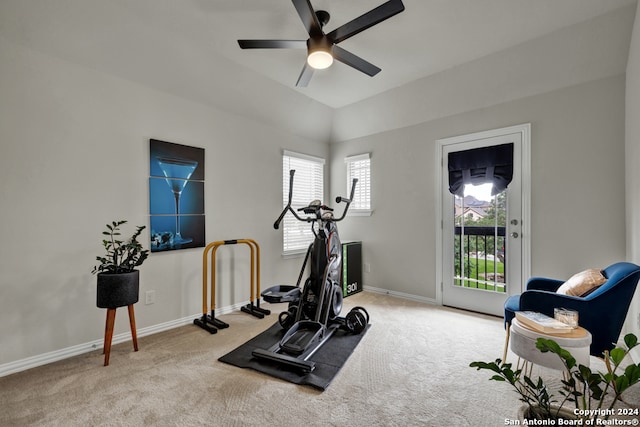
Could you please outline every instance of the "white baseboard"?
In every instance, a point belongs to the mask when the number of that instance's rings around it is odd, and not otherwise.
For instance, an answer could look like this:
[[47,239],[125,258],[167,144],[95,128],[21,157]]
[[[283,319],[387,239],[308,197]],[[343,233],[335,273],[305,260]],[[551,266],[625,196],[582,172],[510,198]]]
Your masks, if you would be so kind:
[[[89,342],[34,356],[0,365],[0,377],[9,375],[68,358],[100,349],[103,347],[103,338]],[[154,334],[171,329],[193,323],[193,320],[201,316],[203,313],[198,313],[178,319],[147,327],[137,330],[137,336],[142,337]],[[364,290],[369,292],[393,296],[396,297],[431,304],[437,304],[435,299],[428,298],[410,294],[373,287],[365,286]],[[249,303],[249,301],[244,302],[221,308],[216,310],[216,315],[220,315],[227,314],[240,309],[243,306]],[[112,344],[117,344],[131,340],[131,336],[130,332],[125,332],[113,336]]]
[[[0,377],[23,371],[96,350],[103,348],[103,338],[89,342],[42,354],[15,361],[0,365]],[[202,316],[202,312],[186,317],[143,328],[136,331],[138,337],[143,337],[189,324],[192,324],[194,319]],[[216,309],[216,315],[226,314],[238,310],[243,306],[250,302],[249,301],[237,304],[219,309]],[[131,340],[131,332],[125,332],[113,336],[112,344],[117,344]]]
[[429,304],[438,305],[436,299],[424,297],[411,294],[394,291],[385,289],[368,286],[364,286],[363,290],[374,293],[393,296],[396,297]]

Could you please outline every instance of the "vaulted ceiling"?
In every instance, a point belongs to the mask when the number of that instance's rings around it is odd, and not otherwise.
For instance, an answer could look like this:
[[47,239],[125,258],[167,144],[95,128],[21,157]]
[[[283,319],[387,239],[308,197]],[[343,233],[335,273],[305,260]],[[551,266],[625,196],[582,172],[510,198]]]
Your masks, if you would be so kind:
[[[0,37],[57,57],[197,101],[214,105],[226,104],[229,109],[245,114],[250,108],[246,101],[252,99],[264,105],[274,100],[298,111],[303,105],[317,112],[318,121],[330,120],[334,112],[395,89],[514,47],[621,8],[635,4],[637,0],[404,0],[405,11],[341,43],[342,47],[380,67],[382,71],[374,77],[369,77],[339,62],[324,70],[316,71],[308,87],[296,89],[295,84],[306,57],[306,50],[240,50],[236,39],[304,39],[308,37],[291,0],[3,0],[0,4]],[[310,0],[315,9],[328,11],[332,18],[325,28],[329,31],[381,4],[385,0]],[[252,114],[272,121],[287,120],[269,117],[270,113],[256,111]],[[235,105],[233,99],[242,99],[242,104]]]

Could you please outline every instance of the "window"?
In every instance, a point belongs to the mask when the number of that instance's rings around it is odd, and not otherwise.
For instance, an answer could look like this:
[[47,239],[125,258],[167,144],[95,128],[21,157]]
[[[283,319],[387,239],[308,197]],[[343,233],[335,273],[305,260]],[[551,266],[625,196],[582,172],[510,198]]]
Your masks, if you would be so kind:
[[[314,200],[323,200],[324,190],[323,181],[324,183],[323,171],[325,160],[320,158],[288,151],[284,151],[282,176],[283,188],[283,207],[287,205],[289,190],[290,170],[295,170],[292,203],[292,208],[296,209],[307,205]],[[313,239],[313,235],[310,223],[298,221],[289,213],[283,220],[283,254],[305,252]]]
[[345,158],[345,162],[347,165],[347,198],[350,194],[353,178],[358,179],[354,196],[349,212],[354,215],[371,215],[371,192],[370,153],[353,156]]

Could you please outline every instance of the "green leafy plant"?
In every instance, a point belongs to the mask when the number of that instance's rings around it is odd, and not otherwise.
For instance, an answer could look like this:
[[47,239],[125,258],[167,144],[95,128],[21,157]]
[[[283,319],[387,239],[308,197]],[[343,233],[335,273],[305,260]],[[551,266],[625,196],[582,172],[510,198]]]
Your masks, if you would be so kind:
[[522,369],[513,370],[512,364],[504,363],[499,359],[494,362],[471,362],[470,367],[492,371],[494,375],[489,379],[511,384],[519,395],[519,399],[526,404],[528,417],[535,420],[558,419],[563,408],[570,409],[570,413],[582,421],[600,419],[607,420],[613,413],[613,407],[624,391],[640,381],[640,363],[627,365],[622,372],[621,366],[629,351],[638,345],[637,337],[633,334],[627,334],[624,338],[624,345],[603,353],[606,372],[594,372],[589,367],[578,364],[570,352],[562,348],[553,339],[537,338],[536,347],[543,353],[549,352],[558,355],[564,366],[563,386],[558,392],[561,397],[560,402],[555,398],[541,377],[534,381],[525,374]]
[[[621,365],[631,349],[638,345],[637,337],[633,334],[627,334],[624,338],[624,346],[615,348],[604,352],[604,360],[607,372],[594,372],[587,366],[577,364],[575,359],[570,352],[562,348],[554,341],[550,339],[540,338],[536,341],[536,347],[542,352],[550,352],[559,356],[564,366],[566,375],[562,382],[565,387],[558,392],[564,397],[563,402],[572,402],[577,414],[582,419],[592,419],[601,418],[606,420],[614,413],[613,407],[627,389],[640,381],[640,363],[627,365],[625,369],[618,374]],[[610,396],[607,404],[605,400],[606,396]]]
[[138,226],[135,232],[129,239],[121,240],[120,226],[127,223],[126,219],[118,221],[114,221],[110,224],[106,224],[107,230],[102,232],[102,234],[109,237],[101,241],[107,253],[103,256],[97,256],[95,259],[101,263],[92,269],[93,274],[104,272],[114,274],[131,272],[145,261],[149,254],[149,250],[144,250],[142,244],[137,240],[145,226]]
[[527,404],[529,416],[533,419],[557,419],[561,406],[555,405],[556,401],[541,377],[535,381],[523,373],[522,369],[512,370],[512,363],[502,363],[501,359],[496,359],[495,362],[472,362],[469,367],[474,367],[478,370],[484,369],[489,370],[495,373],[490,379],[495,381],[506,382],[513,386],[515,390],[519,395],[519,400]]

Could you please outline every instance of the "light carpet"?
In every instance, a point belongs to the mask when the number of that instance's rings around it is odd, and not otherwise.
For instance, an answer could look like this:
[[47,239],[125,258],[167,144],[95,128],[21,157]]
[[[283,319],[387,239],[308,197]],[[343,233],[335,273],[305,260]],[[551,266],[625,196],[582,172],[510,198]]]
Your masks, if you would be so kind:
[[491,361],[501,356],[504,339],[502,319],[365,292],[346,298],[344,312],[357,305],[365,306],[371,317],[371,327],[329,388],[323,392],[277,379],[251,370],[241,369],[216,360],[271,326],[285,304],[264,304],[273,314],[261,320],[240,312],[221,316],[231,327],[211,335],[192,324],[139,339],[139,352],[133,352],[130,341],[112,347],[109,367],[102,367],[103,357],[100,350],[23,372],[0,378],[0,426],[358,426],[505,426],[505,419],[514,419],[520,404],[515,393],[502,384],[488,380],[489,374],[467,367],[471,361]]

